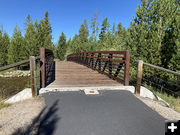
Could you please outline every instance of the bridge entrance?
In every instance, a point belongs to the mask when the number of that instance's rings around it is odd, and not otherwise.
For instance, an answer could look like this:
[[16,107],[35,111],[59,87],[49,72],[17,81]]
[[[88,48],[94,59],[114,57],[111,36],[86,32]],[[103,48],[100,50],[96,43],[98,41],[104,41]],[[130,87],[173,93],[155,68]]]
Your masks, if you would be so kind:
[[51,88],[68,87],[79,87],[104,86],[122,86],[123,84],[111,79],[107,76],[102,74],[83,65],[78,64],[78,63],[67,61],[63,61],[61,62],[55,62],[55,79],[52,83],[47,86],[47,88]]
[[42,88],[47,87],[51,88],[68,87],[89,87],[94,86],[92,87],[101,86],[121,86],[123,85],[128,86],[129,84],[129,71],[130,55],[128,51],[96,51],[82,52],[71,54],[67,56],[67,61],[58,61],[54,62],[53,59],[54,59],[53,52],[47,49],[43,48],[41,48],[41,53],[40,51],[41,59],[41,86]]

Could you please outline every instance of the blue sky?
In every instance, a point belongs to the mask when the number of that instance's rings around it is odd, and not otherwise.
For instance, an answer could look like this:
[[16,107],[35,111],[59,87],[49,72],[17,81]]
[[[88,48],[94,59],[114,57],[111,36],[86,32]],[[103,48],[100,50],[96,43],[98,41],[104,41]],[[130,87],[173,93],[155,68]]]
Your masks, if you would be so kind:
[[105,17],[107,17],[111,27],[114,21],[116,25],[120,22],[122,22],[123,26],[128,27],[132,18],[132,17],[136,15],[136,10],[139,4],[141,3],[140,0],[0,0],[0,25],[2,24],[5,31],[11,36],[16,23],[21,30],[24,35],[25,31],[24,23],[29,13],[33,21],[38,20],[38,21],[44,17],[44,13],[48,10],[53,32],[52,33],[54,42],[58,42],[57,41],[61,32],[64,32],[67,38],[73,37],[75,33],[78,33],[80,26],[84,19],[87,19],[90,30],[90,26],[91,18],[96,10],[100,11],[99,12],[98,17],[98,21],[100,25]]

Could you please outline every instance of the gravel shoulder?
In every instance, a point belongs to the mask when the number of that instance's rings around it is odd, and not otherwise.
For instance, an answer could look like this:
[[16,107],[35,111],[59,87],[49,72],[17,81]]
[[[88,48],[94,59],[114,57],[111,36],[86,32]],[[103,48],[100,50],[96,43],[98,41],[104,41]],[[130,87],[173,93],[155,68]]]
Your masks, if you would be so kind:
[[151,99],[141,97],[136,95],[137,98],[139,99],[147,105],[152,109],[157,112],[166,119],[169,120],[180,120],[180,113],[175,111],[175,110],[172,109],[163,105],[161,102],[155,101]]
[[27,127],[32,124],[34,119],[38,116],[45,106],[45,103],[43,97],[40,96],[35,98],[26,100],[13,104],[10,106],[6,108],[1,109],[0,112],[0,135],[9,135],[14,133],[15,134],[19,133],[19,134],[28,129],[27,128]]

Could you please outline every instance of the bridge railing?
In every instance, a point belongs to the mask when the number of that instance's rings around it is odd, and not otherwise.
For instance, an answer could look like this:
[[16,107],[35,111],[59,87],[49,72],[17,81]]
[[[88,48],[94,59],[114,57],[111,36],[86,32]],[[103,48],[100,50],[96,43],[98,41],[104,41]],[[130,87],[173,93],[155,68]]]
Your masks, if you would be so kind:
[[[37,69],[36,65],[40,59],[40,56],[34,57],[35,56],[30,56],[30,58],[26,60],[23,60],[19,62],[12,64],[6,66],[0,67],[0,73],[1,71],[0,78],[0,99],[5,99],[10,97],[14,95],[19,92],[25,88],[32,88],[32,95],[33,97],[37,95],[37,90],[36,79],[38,78]],[[19,70],[20,69],[22,70]]]
[[55,69],[54,55],[52,51],[48,49],[44,48],[41,48],[40,51],[40,58],[41,56],[40,63],[40,87],[43,88],[45,87],[55,79],[55,71],[54,67]]
[[55,69],[54,56],[52,51],[44,48],[41,48],[40,51],[40,56],[34,57],[35,56],[30,56],[30,58],[26,60],[22,60],[22,61],[12,64],[6,66],[0,67],[0,99],[5,99],[10,97],[21,91],[26,88],[31,88],[32,90],[32,95],[33,97],[37,95],[38,93],[37,87],[38,88],[40,88],[45,87],[55,79],[55,72],[54,74]]
[[140,95],[141,87],[142,86],[150,90],[154,93],[158,93],[170,95],[176,97],[180,97],[180,73],[154,65],[141,61],[143,60],[139,60],[137,61],[131,62],[131,66],[130,77],[131,77],[130,81],[130,85],[132,85],[136,86],[136,93]]
[[108,76],[113,79],[118,81],[118,82],[122,83],[126,86],[130,85],[129,84],[129,69],[130,59],[130,55],[129,51],[90,51],[86,52],[81,52],[68,55],[67,58],[68,61],[73,61],[87,66],[99,72]]

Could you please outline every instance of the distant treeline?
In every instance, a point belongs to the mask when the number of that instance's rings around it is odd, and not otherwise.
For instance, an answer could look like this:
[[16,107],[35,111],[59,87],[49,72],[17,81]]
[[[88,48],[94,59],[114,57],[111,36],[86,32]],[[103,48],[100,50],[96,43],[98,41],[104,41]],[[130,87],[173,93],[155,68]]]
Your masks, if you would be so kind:
[[[131,57],[132,61],[136,59],[140,59],[148,63],[157,65],[176,71],[180,71],[180,0],[142,0],[136,11],[136,16],[132,20],[130,26],[126,29],[122,26],[121,22],[116,26],[114,22],[111,27],[107,18],[104,19],[101,25],[99,25],[98,20],[98,11],[96,11],[91,19],[91,23],[89,28],[86,19],[81,25],[77,35],[76,33],[72,39],[66,40],[66,35],[62,32],[59,38],[57,45],[54,45],[52,41],[52,31],[48,16],[48,12],[45,13],[45,17],[39,23],[36,21],[33,23],[28,15],[25,25],[26,25],[26,32],[24,36],[21,35],[21,31],[16,26],[11,40],[8,35],[1,30],[0,35],[0,65],[4,65],[19,61],[27,58],[31,55],[39,55],[39,48],[42,47],[53,49],[55,56],[61,60],[64,60],[66,56],[71,53],[83,51],[98,50],[129,50],[131,53]],[[91,29],[91,33],[88,31]]]
[[17,25],[15,26],[13,34],[11,40],[10,38],[6,32],[4,32],[3,27],[1,27],[0,34],[0,66],[4,66],[5,65],[14,63],[29,58],[29,56],[38,56],[40,52],[40,48],[43,47],[51,49],[54,49],[54,46],[52,40],[52,34],[51,36],[52,31],[48,16],[49,16],[47,11],[44,18],[40,20],[39,24],[37,21],[37,20],[33,23],[29,14],[26,19],[25,26],[26,31],[24,37],[21,32]]

